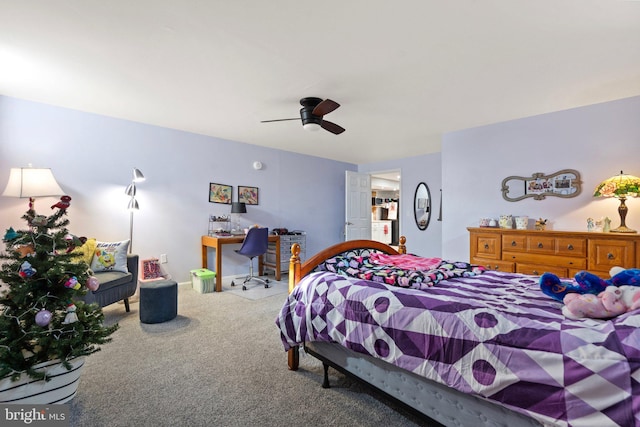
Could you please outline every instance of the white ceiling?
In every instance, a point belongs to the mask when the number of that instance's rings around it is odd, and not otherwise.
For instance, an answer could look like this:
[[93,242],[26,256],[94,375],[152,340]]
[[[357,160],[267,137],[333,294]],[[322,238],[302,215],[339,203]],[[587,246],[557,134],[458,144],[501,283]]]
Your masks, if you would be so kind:
[[[0,94],[243,142],[354,163],[365,163],[437,152],[444,132],[633,96],[640,95],[640,1],[597,0],[322,0],[253,0],[0,0]],[[347,129],[342,135],[304,131],[299,121],[261,124],[260,120],[298,117],[299,99],[306,96],[334,99],[343,106],[324,117]]]

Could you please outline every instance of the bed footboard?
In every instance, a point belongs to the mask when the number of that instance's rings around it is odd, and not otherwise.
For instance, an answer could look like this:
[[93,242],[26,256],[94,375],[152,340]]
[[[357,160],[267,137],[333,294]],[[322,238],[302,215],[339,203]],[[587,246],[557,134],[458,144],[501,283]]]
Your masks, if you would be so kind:
[[[373,250],[392,255],[406,254],[406,236],[400,236],[398,249],[377,241],[367,240],[352,240],[339,243],[323,250],[312,257],[302,264],[299,257],[301,250],[299,244],[294,243],[291,249],[292,255],[290,259],[289,278],[288,292],[291,293],[300,280],[311,272],[323,262],[328,259],[335,256],[358,250]],[[288,369],[296,371],[299,366],[299,348],[295,347],[288,350]]]

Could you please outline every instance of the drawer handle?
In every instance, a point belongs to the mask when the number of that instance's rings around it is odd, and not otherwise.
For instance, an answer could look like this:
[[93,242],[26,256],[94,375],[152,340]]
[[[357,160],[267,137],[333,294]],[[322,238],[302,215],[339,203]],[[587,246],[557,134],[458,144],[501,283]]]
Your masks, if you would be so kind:
[[497,264],[494,268],[494,270],[497,270],[495,271],[499,270],[499,266]]
[[607,258],[611,260],[615,258],[615,257],[612,253],[608,253],[607,256]]
[[569,244],[567,247],[568,250],[574,250],[574,248],[572,244]]
[[517,246],[517,245],[516,241],[512,241],[511,244],[511,246]]
[[489,246],[486,242],[484,245],[484,249],[489,249]]
[[540,241],[537,246],[539,248],[543,248],[543,245]]
[[538,271],[537,270],[533,270],[533,274],[536,275],[538,275]]

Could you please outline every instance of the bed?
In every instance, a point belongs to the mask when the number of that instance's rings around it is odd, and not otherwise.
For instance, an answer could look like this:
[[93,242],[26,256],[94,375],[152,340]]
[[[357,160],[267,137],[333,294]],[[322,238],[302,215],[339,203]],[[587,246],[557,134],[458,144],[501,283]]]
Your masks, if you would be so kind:
[[379,273],[369,276],[359,267],[373,259],[396,260],[406,256],[405,239],[401,238],[399,250],[375,241],[361,240],[343,242],[321,251],[303,264],[299,259],[299,247],[293,246],[289,277],[289,295],[276,320],[291,371],[299,369],[299,347],[321,360],[325,368],[324,386],[328,386],[326,372],[328,365],[357,377],[426,417],[446,426],[640,426],[640,311],[630,312],[607,321],[589,319],[571,320],[561,314],[561,304],[544,295],[539,289],[537,276],[482,270],[468,265],[456,274],[430,272],[424,276],[436,278],[425,285],[424,277],[409,285],[401,280],[409,275],[378,263]]

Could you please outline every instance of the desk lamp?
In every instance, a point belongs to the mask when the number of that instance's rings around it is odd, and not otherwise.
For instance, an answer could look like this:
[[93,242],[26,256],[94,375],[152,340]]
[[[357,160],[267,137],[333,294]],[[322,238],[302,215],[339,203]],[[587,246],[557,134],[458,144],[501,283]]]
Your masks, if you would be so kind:
[[240,214],[243,214],[247,212],[246,208],[246,204],[242,202],[233,202],[231,208],[231,212],[234,216],[234,230],[240,231]]
[[594,193],[594,197],[616,197],[621,201],[618,210],[621,223],[619,227],[611,230],[611,232],[628,233],[634,233],[638,232],[625,226],[625,220],[628,209],[625,202],[628,197],[638,197],[640,190],[640,178],[630,175],[625,175],[621,170],[620,174],[607,179],[599,184],[596,188]]
[[30,166],[26,168],[11,168],[8,183],[2,195],[10,197],[29,198],[29,210],[34,209],[35,197],[60,196],[65,194],[55,179],[50,168],[33,168]]

